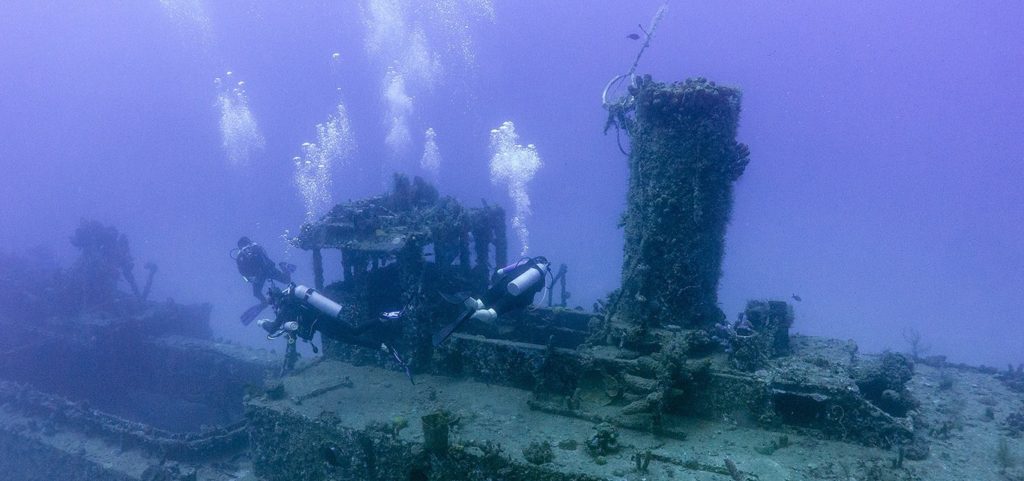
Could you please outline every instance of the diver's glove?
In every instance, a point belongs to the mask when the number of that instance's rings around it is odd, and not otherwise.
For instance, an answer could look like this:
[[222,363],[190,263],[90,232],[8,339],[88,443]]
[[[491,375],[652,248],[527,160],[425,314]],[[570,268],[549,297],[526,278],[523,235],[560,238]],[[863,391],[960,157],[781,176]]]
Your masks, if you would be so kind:
[[397,311],[393,311],[383,312],[379,314],[379,321],[383,324],[387,325],[400,320],[404,317],[405,309]]
[[256,322],[257,326],[258,326],[268,332],[268,334],[272,334],[279,330],[281,324],[275,320],[267,319],[261,319]]

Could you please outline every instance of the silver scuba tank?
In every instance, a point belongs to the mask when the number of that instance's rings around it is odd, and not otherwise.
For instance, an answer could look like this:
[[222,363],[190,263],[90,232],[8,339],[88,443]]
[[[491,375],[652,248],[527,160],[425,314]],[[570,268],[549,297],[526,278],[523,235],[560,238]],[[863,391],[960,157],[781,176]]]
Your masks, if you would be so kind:
[[517,296],[535,286],[537,282],[543,282],[545,273],[548,267],[548,263],[538,263],[508,283],[507,290],[512,296]]
[[318,293],[315,289],[300,285],[295,285],[291,290],[291,295],[301,300],[319,311],[325,315],[335,319],[339,318],[343,308],[340,304]]

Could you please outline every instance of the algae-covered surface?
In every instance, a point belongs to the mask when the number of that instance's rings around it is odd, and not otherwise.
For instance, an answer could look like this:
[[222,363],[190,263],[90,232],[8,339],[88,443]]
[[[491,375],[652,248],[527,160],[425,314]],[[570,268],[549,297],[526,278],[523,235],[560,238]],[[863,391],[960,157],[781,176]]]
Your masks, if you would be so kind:
[[[922,401],[919,416],[936,430],[948,419],[957,424],[931,443],[931,453],[924,461],[899,460],[899,452],[822,439],[813,432],[767,431],[729,419],[711,420],[687,419],[683,427],[687,435],[683,441],[617,428],[617,448],[593,454],[586,444],[597,432],[595,423],[528,409],[529,392],[471,381],[421,375],[414,386],[400,373],[372,367],[359,367],[328,360],[284,380],[285,394],[280,400],[250,399],[250,416],[264,416],[301,423],[328,424],[331,429],[371,433],[375,442],[404,446],[410,457],[395,459],[377,458],[374,469],[382,473],[386,464],[398,464],[397,470],[428,474],[448,462],[442,455],[415,461],[424,439],[420,418],[441,411],[450,418],[450,451],[481,457],[496,455],[509,465],[535,466],[523,455],[533,445],[546,442],[553,446],[553,458],[538,468],[558,479],[657,480],[679,479],[728,480],[727,459],[731,459],[747,480],[944,480],[963,479],[994,480],[1017,479],[1019,471],[999,465],[999,439],[1006,439],[1011,456],[1024,448],[1020,439],[1003,438],[1000,421],[1020,406],[1021,396],[1008,390],[992,375],[964,369],[923,367],[909,386]],[[333,466],[321,457],[318,465],[305,465],[304,479],[348,479],[356,465]],[[289,465],[265,466],[260,474],[267,479],[288,479]],[[316,460],[322,448],[314,442],[306,446],[278,445],[283,451],[313,452]],[[985,419],[985,408],[994,409],[994,419]],[[340,442],[324,435],[319,443]],[[939,379],[953,377],[952,387]],[[646,470],[638,467],[646,456]],[[278,430],[291,429],[276,424]]]
[[[6,452],[21,454],[0,477],[5,480],[65,479],[116,480],[192,479],[198,481],[305,479],[424,479],[677,480],[730,480],[725,460],[731,459],[746,480],[1022,480],[1021,461],[1024,443],[1006,430],[1006,418],[1020,411],[1024,398],[992,375],[972,368],[919,366],[908,387],[922,403],[913,416],[929,440],[930,452],[925,460],[900,459],[897,451],[823,439],[817,431],[793,429],[765,430],[726,416],[717,420],[686,418],[679,421],[686,439],[670,438],[614,427],[615,442],[593,450],[597,433],[607,428],[592,422],[529,409],[529,391],[442,376],[419,375],[414,386],[402,373],[330,360],[315,363],[296,375],[285,377],[279,399],[263,394],[248,398],[247,408],[252,425],[251,449],[198,463],[175,461],[107,439],[48,424],[5,403],[0,409],[0,440]],[[449,427],[448,451],[434,454],[425,445],[422,417],[442,413]],[[528,456],[545,443],[550,446],[550,460],[539,458]],[[349,460],[341,462],[324,453],[327,446]],[[376,458],[367,472],[366,458]]]

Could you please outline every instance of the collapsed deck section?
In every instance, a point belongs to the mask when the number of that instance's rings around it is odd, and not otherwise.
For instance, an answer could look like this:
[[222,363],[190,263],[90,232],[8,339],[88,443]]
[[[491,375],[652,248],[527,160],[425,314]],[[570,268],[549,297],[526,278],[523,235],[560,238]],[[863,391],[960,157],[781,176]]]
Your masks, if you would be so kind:
[[[832,439],[874,446],[887,446],[913,437],[913,426],[903,412],[888,412],[874,403],[859,389],[856,378],[859,365],[876,363],[875,358],[855,356],[856,347],[850,343],[803,337],[794,338],[794,354],[777,362],[779,367],[750,373],[734,369],[725,355],[714,355],[673,365],[656,356],[646,356],[606,347],[583,347],[573,350],[544,345],[458,334],[454,341],[438,352],[438,373],[470,377],[479,381],[521,388],[532,392],[528,407],[546,412],[683,439],[688,434],[678,426],[687,424],[686,419],[732,419],[742,424],[776,430],[807,431]],[[846,361],[834,361],[837,354]]]
[[[242,402],[249,385],[261,385],[267,372],[277,366],[277,358],[270,353],[217,342],[196,334],[208,333],[209,305],[185,306],[169,303],[144,305],[129,315],[56,318],[30,324],[9,323],[11,333],[0,350],[0,365],[6,367],[0,375],[0,472],[18,474],[11,479],[25,480],[62,479],[121,480],[185,479],[205,469],[205,463],[226,461],[245,453],[248,440]],[[226,474],[211,473],[194,479],[230,479]]]

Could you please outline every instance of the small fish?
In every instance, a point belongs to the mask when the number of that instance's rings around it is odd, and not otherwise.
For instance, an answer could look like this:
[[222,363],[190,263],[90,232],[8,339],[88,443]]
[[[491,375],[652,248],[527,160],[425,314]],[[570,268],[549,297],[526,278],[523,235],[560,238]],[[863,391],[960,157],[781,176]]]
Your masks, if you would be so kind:
[[801,303],[802,299],[799,295],[795,294],[794,294],[790,297],[794,300]]
[[638,40],[640,37],[640,35],[636,33],[632,33],[628,35],[625,37],[632,40]]

